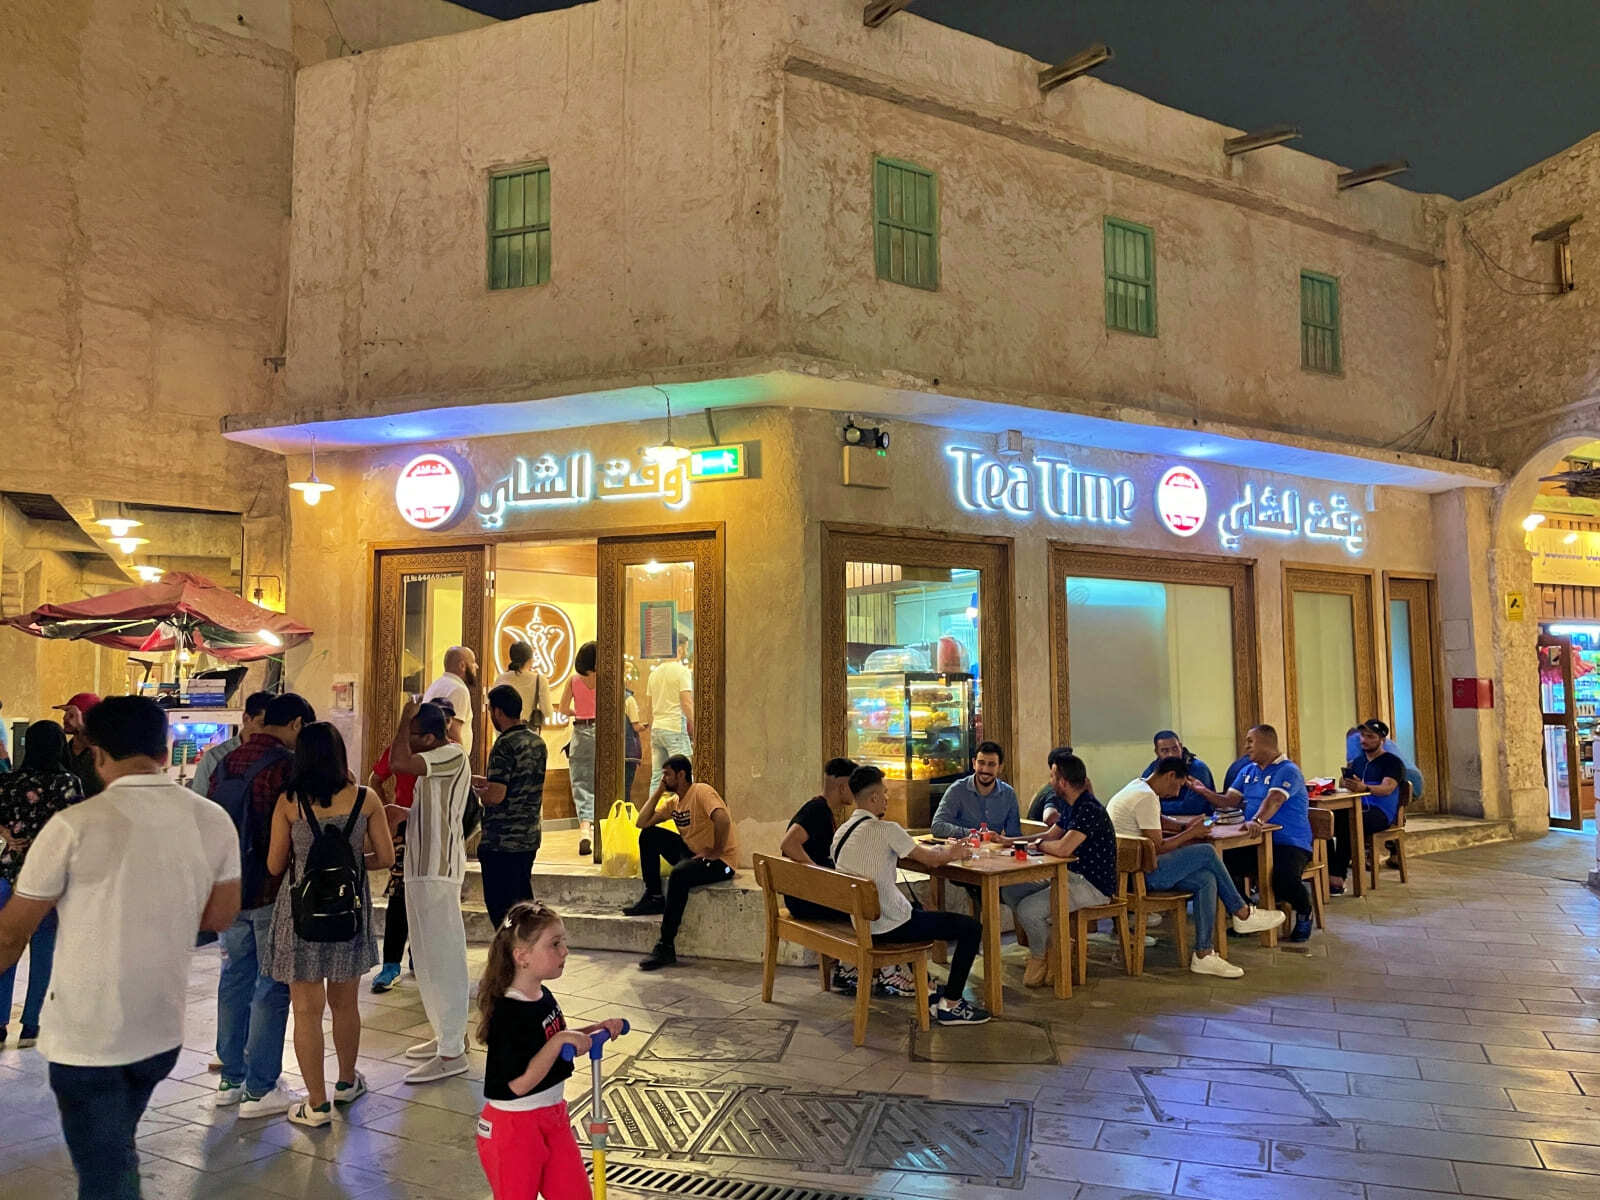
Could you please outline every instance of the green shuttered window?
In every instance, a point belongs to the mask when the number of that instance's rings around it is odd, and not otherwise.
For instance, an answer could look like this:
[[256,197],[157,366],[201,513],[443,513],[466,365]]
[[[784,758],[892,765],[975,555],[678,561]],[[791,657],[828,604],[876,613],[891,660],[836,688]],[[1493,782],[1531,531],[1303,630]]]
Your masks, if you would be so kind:
[[1339,292],[1338,279],[1310,271],[1302,271],[1300,278],[1302,365],[1304,369],[1338,375],[1342,369]]
[[1108,217],[1104,224],[1106,324],[1108,328],[1148,336],[1156,336],[1156,306],[1153,231],[1148,227]]
[[911,164],[879,157],[874,162],[874,214],[876,271],[879,278],[919,288],[937,290],[939,283],[938,254],[938,206],[937,181],[934,173]]
[[488,285],[491,290],[510,289],[547,283],[550,277],[551,259],[550,203],[550,170],[548,165],[492,175],[489,182],[488,250]]

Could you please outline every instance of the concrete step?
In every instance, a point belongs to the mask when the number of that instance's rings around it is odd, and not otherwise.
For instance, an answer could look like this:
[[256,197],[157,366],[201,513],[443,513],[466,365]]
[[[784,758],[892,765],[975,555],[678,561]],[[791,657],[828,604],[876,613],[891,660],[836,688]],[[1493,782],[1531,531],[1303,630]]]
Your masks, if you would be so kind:
[[1407,818],[1406,837],[1408,855],[1421,856],[1513,840],[1512,823],[1508,820],[1496,820],[1440,815],[1420,815]]

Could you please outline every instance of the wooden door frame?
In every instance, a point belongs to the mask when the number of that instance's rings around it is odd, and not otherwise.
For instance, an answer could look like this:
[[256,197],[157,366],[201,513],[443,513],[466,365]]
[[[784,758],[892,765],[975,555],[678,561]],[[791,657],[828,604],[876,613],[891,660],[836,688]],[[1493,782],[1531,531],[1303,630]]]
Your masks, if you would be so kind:
[[[726,671],[725,594],[725,529],[723,523],[648,532],[608,533],[597,535],[597,641],[615,646],[612,667],[620,667],[625,639],[621,622],[625,621],[626,567],[651,561],[693,563],[695,570],[694,667],[695,735],[693,741],[694,776],[726,794],[726,731],[724,706]],[[610,805],[601,798],[621,795],[624,776],[623,740],[598,737],[596,749],[594,853],[597,862],[602,854],[598,822],[606,816]],[[621,669],[606,669],[602,658],[596,694],[596,730],[621,729],[624,718],[624,681]]]
[[398,662],[384,651],[399,644],[398,623],[404,599],[398,586],[400,576],[426,573],[463,574],[463,641],[477,653],[480,664],[479,686],[473,690],[475,746],[480,750],[474,761],[480,769],[486,754],[487,738],[483,734],[483,651],[488,592],[488,547],[481,542],[419,547],[409,544],[374,550],[371,555],[372,634],[368,652],[370,667],[366,727],[368,758],[375,758],[393,739],[399,712]]
[[1261,682],[1254,559],[1204,555],[1177,555],[1164,551],[1086,545],[1051,541],[1048,545],[1050,660],[1056,745],[1071,745],[1071,733],[1068,606],[1065,594],[1065,580],[1073,576],[1226,587],[1230,593],[1237,745],[1242,745],[1246,731],[1259,722]]
[[[1569,771],[1569,804],[1571,816],[1563,821],[1549,815],[1550,826],[1565,829],[1581,829],[1583,822],[1583,791],[1576,722],[1574,675],[1572,671],[1574,649],[1570,637],[1541,632],[1536,636],[1539,649],[1552,645],[1562,649],[1564,710],[1561,715],[1545,713],[1541,697],[1541,757],[1545,760],[1546,782],[1546,807],[1548,815],[1550,783],[1549,774],[1551,764],[1545,755],[1544,732],[1552,727],[1564,728],[1566,737]],[[1559,720],[1552,720],[1552,716],[1559,716]]]
[[[1283,626],[1283,659],[1285,683],[1287,745],[1283,749],[1294,762],[1301,763],[1293,608],[1294,590],[1351,596],[1352,601],[1357,712],[1350,717],[1352,726],[1365,719],[1364,713],[1378,712],[1380,699],[1377,678],[1377,634],[1374,591],[1375,571],[1369,568],[1286,561],[1281,566]],[[1328,583],[1327,587],[1292,587],[1293,577]],[[1337,586],[1343,581],[1365,581],[1352,587]],[[1364,603],[1365,631],[1361,628],[1363,611],[1357,599]]]
[[846,637],[846,563],[853,561],[878,562],[906,566],[980,570],[980,619],[983,736],[1015,752],[1017,699],[1015,623],[1015,540],[1003,537],[958,535],[929,531],[846,524],[822,524],[821,746],[822,760],[844,755],[848,744],[848,690],[844,668]]
[[1442,627],[1439,609],[1437,575],[1432,573],[1385,570],[1382,575],[1384,606],[1383,616],[1384,642],[1387,654],[1390,707],[1388,718],[1392,727],[1394,721],[1393,694],[1394,690],[1392,629],[1389,620],[1393,582],[1416,582],[1425,585],[1429,637],[1433,655],[1430,663],[1433,685],[1431,691],[1435,737],[1435,751],[1438,779],[1432,791],[1435,801],[1430,811],[1438,813],[1449,813],[1449,758],[1447,740],[1446,706]]

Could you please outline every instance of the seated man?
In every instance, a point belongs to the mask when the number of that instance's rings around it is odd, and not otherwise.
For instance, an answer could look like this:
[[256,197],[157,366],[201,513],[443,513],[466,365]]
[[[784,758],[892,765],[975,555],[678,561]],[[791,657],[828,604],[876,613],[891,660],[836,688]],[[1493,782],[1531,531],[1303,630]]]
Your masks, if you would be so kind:
[[[854,798],[849,788],[849,780],[857,765],[850,758],[833,758],[824,766],[823,793],[807,801],[791,820],[780,846],[782,854],[793,861],[832,869],[831,845],[837,826],[855,809]],[[879,968],[873,983],[874,993],[881,996],[904,997],[914,993],[914,985],[909,975],[899,969]],[[785,904],[791,914],[798,919],[839,919],[842,914],[805,900],[784,896]],[[833,988],[842,994],[854,995],[858,982],[855,967],[836,962],[833,972]]]
[[[1361,752],[1344,768],[1342,782],[1347,786],[1364,788],[1368,795],[1361,801],[1366,834],[1389,828],[1397,822],[1401,783],[1406,779],[1406,767],[1399,757],[1385,748],[1388,727],[1382,721],[1372,720],[1357,727]],[[1334,839],[1329,851],[1329,889],[1332,894],[1343,894],[1353,851],[1352,821],[1348,809],[1334,812]]]
[[986,740],[977,747],[973,760],[973,773],[951,784],[942,797],[931,822],[931,834],[943,838],[966,837],[984,825],[992,832],[1006,838],[1015,838],[1021,834],[1018,798],[1010,785],[997,779],[1004,760],[1004,751],[998,743]]
[[[635,820],[641,831],[640,854],[645,890],[640,900],[622,910],[627,915],[663,915],[659,938],[651,954],[639,963],[640,970],[653,971],[676,963],[675,942],[691,889],[732,879],[739,853],[727,806],[710,784],[693,782],[691,759],[676,753],[663,762],[661,781]],[[662,892],[660,863],[664,857],[672,866],[666,896]],[[661,827],[670,817],[677,826],[678,833]]]
[[1247,752],[1242,754],[1232,762],[1226,770],[1224,776],[1223,787],[1220,792],[1225,795],[1232,787],[1239,774],[1252,760]]
[[1214,777],[1208,765],[1197,757],[1183,745],[1177,733],[1171,730],[1162,730],[1154,735],[1153,743],[1156,756],[1142,774],[1142,778],[1149,779],[1162,759],[1175,757],[1184,760],[1188,769],[1182,787],[1177,796],[1161,801],[1161,813],[1169,817],[1207,815],[1213,810],[1210,802],[1187,783],[1190,775],[1207,789],[1215,789]]
[[838,870],[872,879],[878,892],[880,916],[870,924],[875,945],[933,941],[956,942],[942,996],[930,1002],[930,1016],[940,1025],[979,1024],[989,1021],[991,1013],[964,1000],[963,991],[981,942],[982,926],[977,919],[959,914],[914,908],[897,886],[898,862],[907,857],[930,868],[974,856],[973,848],[964,844],[937,847],[918,844],[901,825],[882,819],[888,803],[884,772],[873,766],[861,766],[849,778],[856,809],[834,837],[831,851]]
[[[1058,747],[1050,753],[1051,780],[1060,812],[1055,825],[1040,839],[1043,853],[1063,858],[1077,856],[1068,869],[1068,911],[1105,904],[1118,892],[1116,834],[1108,816],[1090,789],[1085,764],[1065,747]],[[1026,987],[1042,987],[1051,981],[1047,949],[1050,939],[1050,881],[1034,881],[1001,888],[1001,899],[1015,910],[1016,920],[1028,938],[1030,956],[1023,979]]]
[[1243,975],[1243,969],[1224,960],[1214,949],[1216,906],[1219,895],[1233,919],[1234,930],[1240,934],[1257,933],[1283,924],[1283,913],[1254,909],[1242,899],[1210,842],[1204,817],[1196,815],[1184,820],[1164,814],[1164,805],[1184,788],[1193,768],[1191,761],[1176,755],[1160,758],[1146,778],[1132,781],[1108,801],[1107,810],[1118,836],[1143,837],[1153,843],[1157,853],[1156,868],[1144,875],[1148,889],[1160,891],[1172,890],[1191,892],[1195,927],[1195,950],[1189,966],[1192,973],[1232,979]]
[[[1246,820],[1240,828],[1250,833],[1269,823],[1281,826],[1274,832],[1271,888],[1278,902],[1291,904],[1297,919],[1288,941],[1303,943],[1311,936],[1311,897],[1301,877],[1312,853],[1308,792],[1300,768],[1280,752],[1277,732],[1271,725],[1253,726],[1246,735],[1246,752],[1251,760],[1239,772],[1226,795],[1207,794],[1212,803],[1232,807],[1242,806]],[[1256,868],[1258,859],[1255,847],[1241,847],[1225,851],[1224,862],[1236,885]]]

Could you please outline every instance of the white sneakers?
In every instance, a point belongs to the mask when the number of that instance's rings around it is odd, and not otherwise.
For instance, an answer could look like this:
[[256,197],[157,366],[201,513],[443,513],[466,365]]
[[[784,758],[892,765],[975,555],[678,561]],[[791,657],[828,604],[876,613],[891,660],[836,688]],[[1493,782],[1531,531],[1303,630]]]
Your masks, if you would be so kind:
[[245,1119],[282,1115],[302,1098],[298,1095],[281,1087],[275,1087],[268,1093],[260,1098],[242,1097],[239,1106],[239,1119]]
[[429,1061],[407,1073],[404,1078],[406,1083],[417,1084],[437,1081],[454,1076],[466,1074],[470,1066],[468,1056],[464,1054],[453,1058],[432,1057]]
[[1232,917],[1232,926],[1235,933],[1242,934],[1249,934],[1262,932],[1274,929],[1283,924],[1285,920],[1285,914],[1279,909],[1267,910],[1255,906],[1247,918]]
[[237,1105],[243,1099],[244,1089],[243,1084],[229,1084],[224,1081],[219,1081],[214,1100],[214,1105],[219,1108]]
[[1226,961],[1218,954],[1214,952],[1204,957],[1197,954],[1192,956],[1190,967],[1192,973],[1223,978],[1238,978],[1244,975],[1243,969]]
[[320,1109],[312,1107],[307,1100],[301,1100],[286,1111],[288,1119],[291,1123],[311,1128],[319,1128],[329,1126],[334,1119],[331,1102]]
[[415,1060],[428,1060],[437,1056],[438,1046],[437,1040],[430,1040],[410,1047],[404,1051],[404,1058]]

